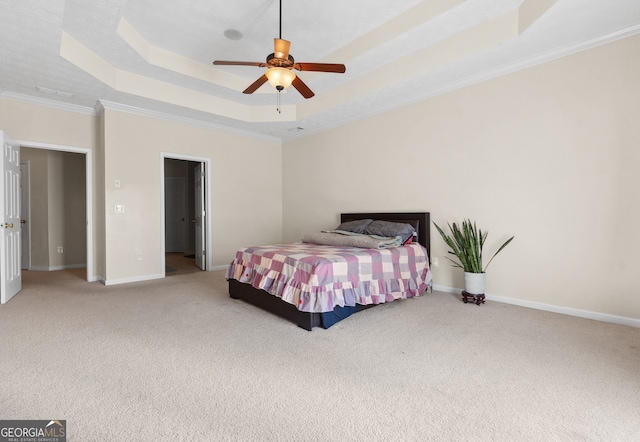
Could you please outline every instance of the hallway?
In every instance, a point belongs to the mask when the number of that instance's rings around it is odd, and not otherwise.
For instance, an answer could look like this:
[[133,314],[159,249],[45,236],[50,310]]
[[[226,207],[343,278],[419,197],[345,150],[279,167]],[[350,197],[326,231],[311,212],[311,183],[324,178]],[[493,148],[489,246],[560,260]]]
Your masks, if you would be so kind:
[[184,253],[178,252],[173,253],[165,253],[165,271],[167,277],[172,276],[185,274],[198,272],[202,271],[195,265],[195,257],[192,255],[185,256]]

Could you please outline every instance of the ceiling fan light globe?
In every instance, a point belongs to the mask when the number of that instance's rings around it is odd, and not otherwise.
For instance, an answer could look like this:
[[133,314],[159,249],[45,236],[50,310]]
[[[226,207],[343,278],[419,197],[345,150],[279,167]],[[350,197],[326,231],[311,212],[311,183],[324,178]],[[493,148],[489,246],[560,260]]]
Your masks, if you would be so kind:
[[283,89],[288,88],[296,77],[295,73],[288,69],[279,67],[274,67],[268,69],[265,74],[267,77],[270,84],[277,89],[280,90],[279,86]]

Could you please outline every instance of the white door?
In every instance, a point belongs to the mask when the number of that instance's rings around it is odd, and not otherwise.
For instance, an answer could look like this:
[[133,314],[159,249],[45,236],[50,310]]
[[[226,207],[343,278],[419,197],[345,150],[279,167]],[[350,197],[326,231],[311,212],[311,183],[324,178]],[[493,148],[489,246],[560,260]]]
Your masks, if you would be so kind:
[[205,242],[205,220],[206,214],[204,210],[205,204],[204,199],[205,195],[204,190],[205,186],[204,185],[204,164],[201,163],[196,166],[194,174],[195,176],[195,217],[194,221],[195,225],[195,260],[196,266],[202,270],[205,270],[206,263],[204,246]]
[[20,205],[21,219],[21,269],[26,270],[30,268],[30,214],[29,208],[30,194],[29,183],[30,185],[30,165],[29,161],[21,161],[20,166],[20,195],[21,201]]
[[0,130],[0,140],[3,150],[2,161],[0,161],[0,196],[4,199],[0,205],[0,303],[4,304],[21,290],[21,260],[20,209],[20,174],[19,145],[9,138],[6,133]]

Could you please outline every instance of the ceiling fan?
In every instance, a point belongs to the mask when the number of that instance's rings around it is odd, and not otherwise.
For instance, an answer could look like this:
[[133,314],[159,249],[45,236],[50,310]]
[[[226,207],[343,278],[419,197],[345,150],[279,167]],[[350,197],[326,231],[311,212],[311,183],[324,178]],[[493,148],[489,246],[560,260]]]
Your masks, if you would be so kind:
[[279,3],[280,8],[279,13],[279,38],[274,38],[274,52],[267,57],[265,62],[257,62],[225,61],[217,60],[212,63],[215,65],[246,66],[267,67],[267,71],[253,83],[242,92],[245,94],[250,94],[254,92],[267,81],[280,92],[291,85],[300,92],[303,97],[307,99],[315,96],[312,90],[291,70],[340,73],[344,73],[346,69],[344,64],[322,63],[296,62],[293,57],[289,54],[290,42],[282,39],[282,0]]

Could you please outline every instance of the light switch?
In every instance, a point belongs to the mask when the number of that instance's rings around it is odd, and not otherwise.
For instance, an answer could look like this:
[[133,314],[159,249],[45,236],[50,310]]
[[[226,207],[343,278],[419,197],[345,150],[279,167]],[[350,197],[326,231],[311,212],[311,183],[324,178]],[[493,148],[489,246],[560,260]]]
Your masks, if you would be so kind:
[[124,213],[124,205],[115,205],[115,213]]
[[115,182],[115,188],[119,188],[121,187],[121,183],[119,179],[116,179]]

